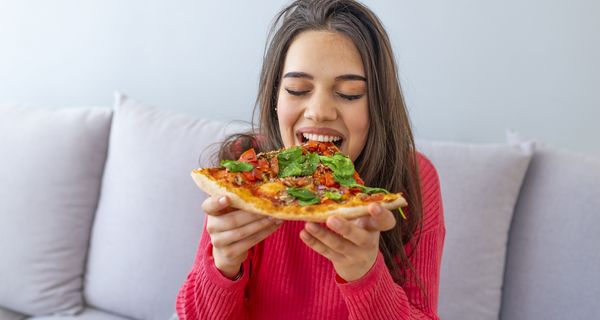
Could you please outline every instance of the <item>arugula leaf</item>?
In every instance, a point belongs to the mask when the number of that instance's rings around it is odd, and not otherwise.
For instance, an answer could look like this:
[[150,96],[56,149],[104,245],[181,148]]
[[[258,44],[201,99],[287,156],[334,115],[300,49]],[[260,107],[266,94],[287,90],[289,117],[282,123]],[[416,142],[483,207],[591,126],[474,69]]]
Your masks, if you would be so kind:
[[248,172],[253,170],[254,166],[253,165],[249,163],[232,160],[222,160],[220,163],[221,166],[225,167],[228,171],[233,172]]

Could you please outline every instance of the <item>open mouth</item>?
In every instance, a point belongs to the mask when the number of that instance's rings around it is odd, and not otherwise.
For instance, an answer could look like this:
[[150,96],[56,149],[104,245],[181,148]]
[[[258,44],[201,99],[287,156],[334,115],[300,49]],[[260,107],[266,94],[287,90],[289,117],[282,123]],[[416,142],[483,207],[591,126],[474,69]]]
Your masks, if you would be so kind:
[[342,141],[343,143],[343,138],[340,136],[335,136],[318,134],[308,133],[297,133],[297,137],[299,141],[303,144],[309,141],[309,140],[323,142],[331,142],[339,148],[341,149]]

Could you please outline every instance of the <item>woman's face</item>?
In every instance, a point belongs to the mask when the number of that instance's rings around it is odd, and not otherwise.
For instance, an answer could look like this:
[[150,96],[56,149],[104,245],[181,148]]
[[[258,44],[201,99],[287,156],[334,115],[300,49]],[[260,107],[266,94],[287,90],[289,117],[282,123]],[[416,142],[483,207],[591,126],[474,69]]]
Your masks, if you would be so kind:
[[351,40],[342,34],[328,31],[305,31],[296,36],[290,46],[285,60],[278,93],[277,112],[283,142],[286,147],[300,144],[308,140],[332,141],[338,145],[343,153],[349,155],[353,161],[358,157],[364,146],[369,128],[369,119],[366,77],[360,54]]

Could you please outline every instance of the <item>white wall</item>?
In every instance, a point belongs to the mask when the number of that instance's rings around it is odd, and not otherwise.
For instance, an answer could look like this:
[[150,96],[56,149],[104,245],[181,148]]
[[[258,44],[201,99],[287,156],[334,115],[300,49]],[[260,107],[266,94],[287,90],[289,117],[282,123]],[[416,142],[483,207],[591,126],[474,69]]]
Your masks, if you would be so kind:
[[[468,1],[464,0],[392,1],[365,1],[380,17],[388,29],[398,58],[400,74],[418,137],[479,142],[503,140],[506,127],[517,130],[524,136],[537,139],[552,145],[600,155],[600,1],[580,0]],[[165,108],[221,119],[249,119],[254,102],[260,65],[268,27],[273,15],[288,1],[227,1],[87,0],[0,0],[0,101],[16,101],[43,106],[111,105],[113,89],[118,89],[137,99]]]

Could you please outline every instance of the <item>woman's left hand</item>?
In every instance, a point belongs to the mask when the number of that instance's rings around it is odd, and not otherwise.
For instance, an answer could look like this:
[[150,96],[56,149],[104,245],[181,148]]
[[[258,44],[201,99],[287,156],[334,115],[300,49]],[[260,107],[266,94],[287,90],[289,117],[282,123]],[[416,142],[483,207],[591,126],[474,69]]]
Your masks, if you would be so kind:
[[330,231],[316,223],[307,222],[304,229],[300,232],[301,239],[311,248],[331,261],[338,275],[346,281],[353,281],[359,279],[367,273],[375,263],[379,249],[379,242],[380,232],[392,229],[396,223],[395,216],[388,210],[376,203],[372,203],[368,208],[369,215],[349,221],[340,217],[332,216],[327,219],[326,224]]

